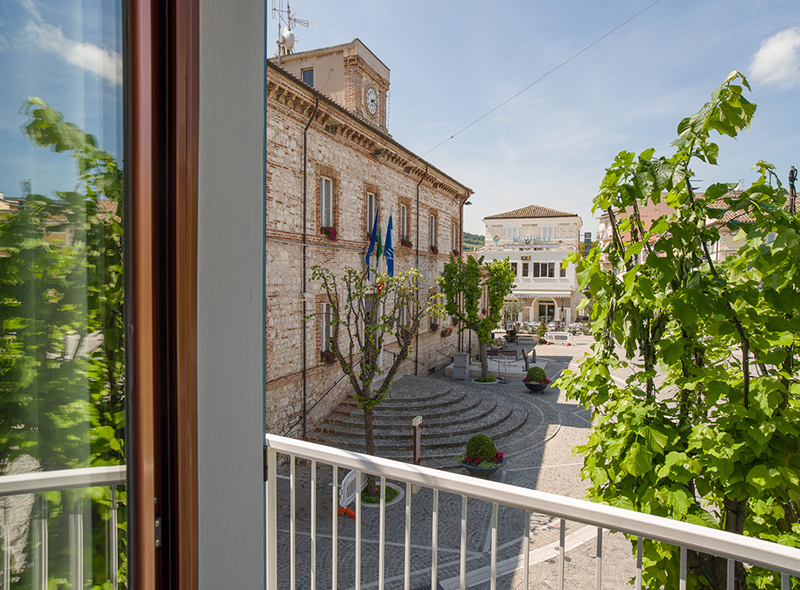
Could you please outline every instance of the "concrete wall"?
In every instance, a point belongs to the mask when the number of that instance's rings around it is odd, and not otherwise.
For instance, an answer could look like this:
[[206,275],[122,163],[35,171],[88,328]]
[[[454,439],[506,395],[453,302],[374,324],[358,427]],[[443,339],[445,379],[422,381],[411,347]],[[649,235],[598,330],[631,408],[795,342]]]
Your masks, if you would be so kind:
[[254,0],[235,0],[223,3],[213,0],[200,0],[200,77],[202,88],[200,100],[198,294],[198,452],[200,589],[209,590],[224,588],[263,588],[264,581],[263,402],[263,313],[264,125],[264,3]]

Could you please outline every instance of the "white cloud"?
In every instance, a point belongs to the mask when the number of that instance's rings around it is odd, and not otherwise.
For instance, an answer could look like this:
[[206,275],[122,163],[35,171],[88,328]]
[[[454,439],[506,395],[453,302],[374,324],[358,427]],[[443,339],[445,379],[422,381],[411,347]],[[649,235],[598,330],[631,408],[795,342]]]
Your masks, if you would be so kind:
[[750,72],[753,79],[765,83],[773,83],[786,88],[800,85],[800,27],[795,27],[780,32],[762,42],[761,47],[754,57],[750,67]]
[[64,34],[61,28],[46,22],[36,8],[31,0],[23,0],[22,3],[31,15],[31,19],[23,30],[23,34],[28,40],[42,50],[56,54],[70,64],[102,77],[112,84],[120,84],[122,80],[122,59],[119,53],[111,51],[90,43],[68,39]]

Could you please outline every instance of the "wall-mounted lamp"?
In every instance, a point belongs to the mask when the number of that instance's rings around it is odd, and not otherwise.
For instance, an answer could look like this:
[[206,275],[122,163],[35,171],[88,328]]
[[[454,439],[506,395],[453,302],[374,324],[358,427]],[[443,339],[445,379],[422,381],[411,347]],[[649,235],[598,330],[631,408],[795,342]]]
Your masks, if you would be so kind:
[[381,158],[385,156],[386,155],[384,151],[380,149],[376,149],[371,153],[372,157],[377,158]]
[[473,204],[469,201],[467,201],[463,204],[466,206],[469,206]]

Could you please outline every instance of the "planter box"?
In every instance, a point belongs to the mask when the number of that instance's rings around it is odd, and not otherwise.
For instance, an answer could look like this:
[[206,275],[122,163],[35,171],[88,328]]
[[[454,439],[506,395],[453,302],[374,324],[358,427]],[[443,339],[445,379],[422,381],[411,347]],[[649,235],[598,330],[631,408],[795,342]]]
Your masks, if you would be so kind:
[[523,381],[523,382],[530,392],[535,393],[541,393],[551,384],[547,383],[532,383]]
[[468,470],[471,475],[481,477],[487,477],[493,474],[503,467],[505,466],[507,459],[504,457],[501,463],[494,467],[486,468],[482,468],[459,463],[463,467]]

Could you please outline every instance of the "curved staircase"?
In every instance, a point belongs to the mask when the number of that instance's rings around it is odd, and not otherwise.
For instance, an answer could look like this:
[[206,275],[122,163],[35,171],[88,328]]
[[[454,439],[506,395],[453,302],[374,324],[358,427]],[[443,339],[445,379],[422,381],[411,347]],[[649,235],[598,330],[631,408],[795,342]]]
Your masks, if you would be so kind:
[[[407,462],[412,460],[412,418],[422,415],[422,464],[431,467],[454,467],[454,456],[463,453],[467,440],[474,434],[481,432],[487,434],[496,442],[498,449],[506,453],[519,446],[518,436],[513,436],[528,423],[530,406],[506,395],[500,395],[496,385],[468,386],[448,379],[407,376],[396,380],[384,402],[374,410],[375,455]],[[327,420],[317,428],[317,436],[311,441],[360,452],[365,452],[363,413],[353,400],[349,399],[334,410]]]

